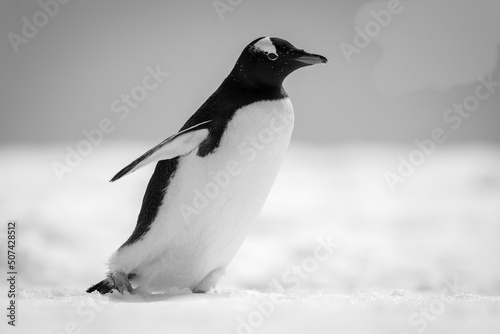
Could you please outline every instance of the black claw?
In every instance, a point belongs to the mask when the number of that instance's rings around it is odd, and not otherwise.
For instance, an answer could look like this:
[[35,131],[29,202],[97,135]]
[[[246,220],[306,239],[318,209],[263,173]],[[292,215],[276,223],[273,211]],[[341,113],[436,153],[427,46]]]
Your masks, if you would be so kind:
[[115,287],[113,283],[108,279],[110,278],[107,278],[91,287],[86,290],[87,293],[91,293],[95,291],[97,291],[102,294],[110,293]]

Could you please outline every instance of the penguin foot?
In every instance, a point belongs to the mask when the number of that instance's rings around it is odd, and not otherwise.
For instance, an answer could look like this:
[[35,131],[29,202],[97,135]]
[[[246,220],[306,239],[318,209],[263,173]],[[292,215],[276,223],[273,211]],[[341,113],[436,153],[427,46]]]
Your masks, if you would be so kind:
[[122,272],[116,272],[112,274],[112,278],[114,283],[114,286],[122,295],[124,290],[128,291],[131,295],[133,293],[133,289],[131,284],[130,283],[126,274]]
[[192,292],[196,294],[204,294],[208,292],[208,291],[201,290],[197,290],[195,287],[193,290],[192,288]]
[[133,289],[127,277],[134,277],[121,272],[109,273],[107,278],[98,283],[86,290],[87,293],[91,293],[97,291],[102,294],[111,293],[114,289],[118,290],[122,295],[124,291],[128,291],[131,294],[133,294]]
[[223,275],[225,271],[225,267],[221,268],[217,268],[213,270],[196,286],[189,289],[194,293],[205,293],[210,291],[214,289],[217,283]]
[[86,290],[87,293],[91,293],[95,291],[97,291],[102,294],[106,294],[112,292],[113,288],[114,290],[114,285],[111,279],[109,277],[92,286]]

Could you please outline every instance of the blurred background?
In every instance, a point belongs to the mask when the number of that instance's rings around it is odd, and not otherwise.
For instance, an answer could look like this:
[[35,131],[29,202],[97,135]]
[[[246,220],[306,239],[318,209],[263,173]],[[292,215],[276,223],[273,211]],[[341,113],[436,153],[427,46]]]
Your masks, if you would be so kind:
[[[1,1],[0,5],[0,185],[0,220],[17,219],[19,226],[20,287],[87,287],[103,277],[106,259],[131,233],[153,165],[111,185],[107,182],[111,176],[150,147],[177,131],[227,76],[244,47],[258,36],[278,36],[305,50],[324,55],[331,61],[325,66],[315,66],[295,72],[284,83],[294,105],[297,121],[290,151],[261,216],[230,267],[219,288],[286,289],[290,287],[270,282],[312,254],[318,237],[330,236],[340,244],[336,252],[304,281],[299,288],[345,292],[373,289],[439,291],[448,279],[456,279],[476,294],[500,293],[500,85],[499,61],[500,41],[500,3],[494,0],[344,1],[128,1]],[[144,79],[160,71],[153,89],[144,89]],[[441,129],[441,141],[431,140],[436,129]],[[427,154],[414,140],[427,142]],[[0,232],[4,246],[6,227]]]

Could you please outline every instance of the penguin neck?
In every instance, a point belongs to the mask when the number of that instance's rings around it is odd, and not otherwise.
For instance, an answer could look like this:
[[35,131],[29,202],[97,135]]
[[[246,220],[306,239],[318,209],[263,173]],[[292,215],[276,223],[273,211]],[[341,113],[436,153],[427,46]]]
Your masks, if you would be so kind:
[[243,88],[252,90],[265,91],[271,91],[284,92],[283,86],[282,86],[284,79],[279,77],[270,75],[267,73],[261,73],[254,71],[246,69],[243,64],[237,63],[229,75],[226,80],[230,81],[233,85],[237,85]]

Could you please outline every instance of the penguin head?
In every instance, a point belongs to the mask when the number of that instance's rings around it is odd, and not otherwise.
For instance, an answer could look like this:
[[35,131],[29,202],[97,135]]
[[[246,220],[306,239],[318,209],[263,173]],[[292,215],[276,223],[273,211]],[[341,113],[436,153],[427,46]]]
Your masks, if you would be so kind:
[[327,59],[323,56],[309,53],[301,49],[297,48],[287,41],[283,39],[275,37],[262,37],[253,41],[244,49],[237,62],[233,70],[232,75],[252,86],[259,85],[264,85],[281,87],[283,80],[292,72],[302,67],[322,63],[327,63]]

